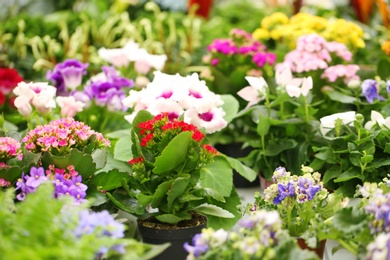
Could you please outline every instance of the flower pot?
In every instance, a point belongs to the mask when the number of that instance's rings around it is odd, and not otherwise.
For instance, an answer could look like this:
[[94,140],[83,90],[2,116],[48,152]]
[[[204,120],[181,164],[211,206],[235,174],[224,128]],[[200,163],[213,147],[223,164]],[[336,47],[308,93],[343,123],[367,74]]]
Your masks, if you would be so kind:
[[182,221],[175,225],[168,224],[159,222],[153,217],[143,220],[138,220],[138,229],[144,243],[153,244],[159,244],[170,243],[170,246],[159,255],[152,259],[156,260],[174,259],[177,260],[185,259],[188,254],[185,250],[183,246],[185,242],[191,242],[194,235],[200,233],[202,229],[206,227],[207,222],[207,218],[202,215],[194,213],[192,219],[188,221]]
[[297,242],[301,249],[306,249],[312,251],[316,253],[320,259],[323,259],[326,243],[326,240],[321,240],[317,248],[312,248],[307,245],[305,240],[302,238],[297,238]]
[[270,180],[268,180],[260,174],[259,173],[260,188],[264,190],[270,186],[270,185],[274,184],[274,182]]

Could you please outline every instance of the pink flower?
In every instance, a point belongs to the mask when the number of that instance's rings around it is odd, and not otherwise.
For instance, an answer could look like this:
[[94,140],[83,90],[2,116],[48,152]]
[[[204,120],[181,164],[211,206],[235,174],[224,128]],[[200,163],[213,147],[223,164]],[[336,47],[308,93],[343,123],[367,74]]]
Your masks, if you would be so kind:
[[60,96],[56,98],[56,100],[58,104],[61,109],[61,116],[64,117],[73,117],[77,114],[75,113],[82,111],[82,109],[85,105],[84,103],[80,101],[76,101],[74,96],[71,96],[65,97]]

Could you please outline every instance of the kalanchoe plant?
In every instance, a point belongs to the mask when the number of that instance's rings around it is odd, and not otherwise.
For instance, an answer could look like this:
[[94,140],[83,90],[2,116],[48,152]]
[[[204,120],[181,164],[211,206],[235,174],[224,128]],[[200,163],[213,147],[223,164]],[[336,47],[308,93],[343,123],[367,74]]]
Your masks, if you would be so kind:
[[[314,219],[320,222],[332,217],[334,213],[340,205],[341,197],[335,194],[331,194],[325,189],[321,180],[321,174],[318,172],[313,172],[312,168],[306,166],[302,166],[302,173],[300,176],[292,174],[282,167],[278,167],[275,171],[273,177],[274,184],[264,190],[264,196],[260,196],[259,193],[255,194],[255,202],[253,206],[250,204],[248,205],[250,210],[257,210],[263,208],[277,210],[282,218],[283,227],[287,229],[290,235],[296,237],[304,237],[304,233],[313,229]],[[315,248],[319,241],[317,237],[314,237],[314,245],[309,245]]]
[[255,174],[252,170],[240,164],[237,160],[220,155],[215,149],[205,143],[205,135],[194,125],[186,123],[176,118],[171,119],[167,113],[154,116],[145,110],[140,110],[134,119],[131,134],[131,143],[116,143],[118,151],[131,149],[131,158],[129,162],[132,169],[129,180],[122,182],[123,189],[117,189],[113,192],[106,193],[112,201],[121,209],[134,214],[143,219],[154,216],[158,221],[171,224],[176,224],[182,220],[189,220],[194,212],[204,214],[208,217],[208,223],[212,226],[218,226],[229,227],[233,226],[240,216],[237,206],[241,203],[232,184],[232,171],[233,167],[242,173],[254,178]]
[[48,169],[49,165],[53,165],[57,168],[66,169],[69,165],[73,165],[78,173],[82,176],[84,180],[88,180],[97,170],[103,168],[105,165],[107,155],[106,148],[110,146],[110,142],[100,133],[93,130],[87,125],[82,122],[77,121],[72,118],[62,118],[53,121],[45,125],[40,125],[28,132],[22,141],[25,152],[28,156],[34,155],[39,157],[39,160],[42,166]]
[[244,216],[239,222],[238,231],[232,231],[228,232],[222,229],[215,230],[212,228],[203,229],[201,233],[194,236],[192,240],[192,244],[186,243],[184,246],[188,253],[187,260],[202,259],[258,259],[317,259],[317,256],[312,252],[308,251],[304,251],[298,247],[295,239],[290,236],[286,230],[282,229],[282,220],[277,211],[258,210]]

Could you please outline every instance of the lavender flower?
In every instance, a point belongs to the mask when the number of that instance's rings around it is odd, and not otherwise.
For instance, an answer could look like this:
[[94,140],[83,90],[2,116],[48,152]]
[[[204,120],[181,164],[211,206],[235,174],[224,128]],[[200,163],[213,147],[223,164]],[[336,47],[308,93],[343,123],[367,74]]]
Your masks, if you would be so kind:
[[365,96],[367,100],[369,103],[373,103],[374,99],[378,99],[382,101],[385,99],[383,97],[379,95],[378,90],[379,92],[379,84],[376,80],[368,79],[366,80],[364,80],[362,84],[362,92]]
[[86,70],[89,65],[88,63],[83,63],[76,59],[68,59],[63,62],[56,65],[53,71],[49,70],[46,75],[47,79],[52,81],[57,89],[57,95],[68,95],[67,89],[74,90],[77,86],[81,85],[82,76],[86,74]]
[[22,202],[25,198],[27,194],[35,192],[38,186],[42,183],[48,181],[48,179],[45,174],[43,166],[39,168],[33,167],[30,170],[30,175],[25,175],[23,171],[22,175],[23,176],[17,180],[15,192],[16,191],[20,190],[20,193],[15,197]]
[[187,241],[184,245],[184,249],[189,253],[196,257],[196,258],[200,256],[201,254],[206,252],[209,248],[209,247],[202,237],[202,234],[197,234],[192,238],[192,242],[193,246],[189,245],[189,244]]
[[[80,212],[79,224],[78,225],[74,232],[75,236],[79,237],[83,235],[94,234],[98,237],[102,237],[104,236],[111,237],[115,239],[122,238],[124,237],[125,226],[121,223],[117,222],[106,210],[99,212],[89,212],[88,209]],[[119,253],[124,253],[125,251],[124,246],[119,243],[109,249],[114,250]],[[97,254],[100,257],[107,253],[108,251],[107,247],[102,247]]]
[[390,232],[390,193],[383,194],[379,193],[375,193],[371,199],[370,199],[369,203],[365,208],[366,212],[370,213],[374,216],[375,220],[370,223],[371,234],[376,234],[380,232]]

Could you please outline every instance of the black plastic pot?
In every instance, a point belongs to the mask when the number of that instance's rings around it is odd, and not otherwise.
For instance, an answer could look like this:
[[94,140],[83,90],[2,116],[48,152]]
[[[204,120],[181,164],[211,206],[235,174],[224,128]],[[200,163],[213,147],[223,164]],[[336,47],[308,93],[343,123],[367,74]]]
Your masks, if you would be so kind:
[[202,229],[206,227],[207,222],[207,218],[201,215],[200,220],[198,225],[189,227],[181,226],[180,227],[169,225],[163,226],[163,223],[161,223],[160,227],[150,227],[148,224],[148,220],[138,220],[138,224],[139,232],[141,235],[143,243],[153,244],[157,245],[158,244],[170,243],[171,245],[159,255],[152,259],[155,260],[185,260],[188,254],[183,246],[185,242],[191,243],[193,236],[201,232]]

